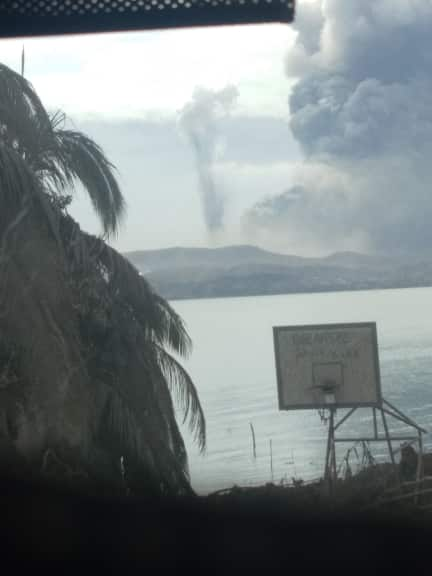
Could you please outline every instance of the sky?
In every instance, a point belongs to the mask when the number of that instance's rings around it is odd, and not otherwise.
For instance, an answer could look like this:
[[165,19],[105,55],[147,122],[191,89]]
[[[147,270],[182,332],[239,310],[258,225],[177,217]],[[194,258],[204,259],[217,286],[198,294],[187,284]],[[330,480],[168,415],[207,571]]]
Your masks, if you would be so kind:
[[[247,243],[282,252],[313,256],[343,250],[370,252],[427,252],[432,241],[432,193],[429,189],[432,134],[432,43],[429,32],[432,21],[432,0],[298,0],[295,24],[225,27],[0,41],[0,61],[19,71],[23,43],[25,47],[25,74],[49,110],[62,109],[75,127],[97,140],[116,167],[128,210],[118,237],[110,241],[121,251],[182,246],[215,246]],[[71,212],[85,230],[98,234],[101,228],[83,191],[75,196]]]

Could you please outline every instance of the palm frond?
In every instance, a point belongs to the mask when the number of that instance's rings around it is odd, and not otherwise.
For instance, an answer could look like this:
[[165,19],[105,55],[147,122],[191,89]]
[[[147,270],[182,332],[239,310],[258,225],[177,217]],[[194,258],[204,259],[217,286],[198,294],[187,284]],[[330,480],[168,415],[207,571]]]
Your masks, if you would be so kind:
[[134,315],[141,325],[145,327],[149,337],[153,338],[161,345],[167,346],[180,356],[187,356],[190,352],[192,343],[181,318],[166,301],[153,291],[146,279],[141,276],[136,268],[123,256],[109,246],[103,241],[81,231],[81,239],[95,250],[95,246],[100,246],[97,250],[99,260],[109,273],[109,280],[113,292],[128,303]]
[[72,187],[75,181],[80,181],[88,194],[95,210],[101,219],[106,235],[117,233],[119,225],[125,213],[125,202],[114,173],[115,167],[105,156],[102,150],[94,141],[78,131],[59,129],[55,129],[54,134],[55,145],[44,156],[44,160],[49,168],[46,172],[46,176],[54,175],[56,184],[62,182]]
[[[166,349],[185,357],[191,350],[191,341],[181,318],[167,302],[157,294],[129,261],[107,245],[102,239],[84,233],[65,211],[70,194],[78,183],[86,189],[107,235],[116,233],[125,211],[125,203],[116,178],[115,169],[95,142],[79,131],[65,129],[66,117],[61,111],[49,116],[30,83],[0,63],[0,199],[2,206],[0,217],[0,263],[11,270],[22,244],[27,248],[20,261],[27,286],[27,257],[34,262],[34,251],[27,251],[28,247],[39,245],[28,241],[27,230],[33,231],[43,247],[41,254],[50,255],[40,276],[46,278],[55,260],[55,283],[67,292],[67,305],[62,307],[51,293],[47,295],[47,305],[41,305],[40,330],[49,328],[63,355],[69,375],[70,363],[68,339],[74,339],[73,348],[83,372],[77,380],[89,383],[83,398],[94,426],[83,423],[83,452],[86,458],[93,448],[105,470],[104,474],[116,481],[123,477],[116,464],[122,456],[126,459],[126,469],[138,493],[149,475],[156,489],[176,493],[190,491],[185,445],[177,423],[173,399],[174,395],[201,449],[205,449],[205,419],[194,384],[184,368]],[[51,306],[51,296],[60,307]],[[57,241],[57,248],[51,245],[54,236]],[[58,323],[69,327],[62,331]],[[54,387],[57,376],[53,369]]]
[[99,391],[97,395],[99,403],[103,400],[97,427],[99,439],[104,437],[104,444],[108,443],[109,451],[116,453],[118,458],[123,455],[126,463],[126,469],[133,470],[140,476],[141,491],[145,491],[147,486],[153,484],[159,486],[164,483],[166,489],[174,494],[182,490],[188,491],[188,481],[187,460],[178,457],[161,435],[161,422],[152,411],[145,414],[139,413],[137,406],[132,403],[130,397],[122,392],[118,386],[108,388],[104,382],[103,391]]
[[183,411],[183,423],[189,418],[189,428],[198,444],[200,451],[204,451],[206,444],[206,424],[204,415],[195,385],[187,372],[181,364],[171,355],[159,345],[155,345],[155,349],[157,362],[164,376],[169,388],[175,395],[180,406]]
[[31,84],[19,74],[0,63],[0,131],[3,141],[7,141],[19,150],[26,158],[29,163],[38,154],[40,135],[48,133],[51,129],[50,119],[42,103]]
[[83,185],[89,195],[94,208],[101,220],[105,234],[116,234],[125,211],[125,202],[115,176],[115,167],[108,160],[101,149],[94,141],[78,131],[64,129],[66,115],[60,112],[50,116],[30,83],[23,77],[4,65],[0,63],[0,139],[12,149],[18,152],[26,160],[27,164],[40,178],[53,194],[61,194],[67,188],[74,188],[74,183],[78,181]]
[[[81,231],[80,236],[89,249],[80,253],[95,254],[108,272],[109,278],[109,288],[117,301],[127,305],[129,312],[128,326],[136,323],[136,333],[141,334],[135,344],[137,348],[135,354],[144,354],[144,362],[143,371],[152,371],[157,366],[162,379],[153,371],[149,381],[157,381],[159,387],[167,386],[176,396],[184,416],[184,421],[189,420],[189,426],[202,451],[204,450],[206,434],[205,419],[196,388],[187,372],[175,358],[165,350],[166,345],[176,353],[185,355],[190,350],[191,342],[181,318],[163,298],[153,292],[146,280],[142,277],[131,263],[101,240]],[[165,413],[170,411],[169,405],[165,405]]]
[[172,394],[166,378],[155,358],[153,349],[141,339],[139,344],[141,361],[143,366],[142,373],[147,375],[147,387],[153,390],[152,408],[152,415],[159,424],[159,429],[164,427],[167,433],[165,441],[179,463],[185,475],[189,480],[189,473],[188,460],[184,441],[177,424]]
[[55,131],[61,129],[63,129],[66,123],[67,119],[66,114],[60,110],[57,110],[57,111],[51,114],[50,117],[50,122],[52,130]]
[[108,442],[111,450],[115,450],[119,456],[125,453],[138,457],[141,452],[139,427],[134,414],[130,408],[128,400],[118,387],[107,386],[105,381],[103,389],[98,392],[98,400],[102,407],[98,421],[98,428],[97,433],[103,437],[102,440]]
[[156,293],[153,293],[156,306],[157,305],[162,316],[162,333],[166,335],[166,340],[173,351],[183,357],[188,357],[192,349],[192,342],[188,334],[183,320],[175,311],[166,300]]
[[22,203],[25,199],[30,197],[39,187],[39,183],[35,175],[29,168],[27,164],[16,150],[6,145],[0,139],[0,189],[2,208],[2,213],[6,210],[16,210]]
[[2,206],[1,215],[1,219],[10,219],[11,215],[21,209],[24,205],[28,206],[39,207],[52,234],[60,248],[61,244],[59,234],[59,222],[58,218],[51,206],[47,196],[38,178],[29,167],[26,161],[19,152],[6,145],[0,140],[0,198]]

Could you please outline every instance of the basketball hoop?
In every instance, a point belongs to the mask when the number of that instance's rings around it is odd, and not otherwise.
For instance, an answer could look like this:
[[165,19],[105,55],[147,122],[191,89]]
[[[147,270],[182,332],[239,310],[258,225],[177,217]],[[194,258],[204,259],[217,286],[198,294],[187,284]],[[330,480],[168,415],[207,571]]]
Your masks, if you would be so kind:
[[309,387],[310,390],[316,390],[319,394],[318,403],[320,407],[320,411],[325,411],[329,407],[335,407],[337,403],[337,397],[336,393],[341,387],[341,382],[337,382],[336,380],[328,378],[324,378],[319,384]]
[[[326,451],[324,477],[328,479],[330,487],[337,478],[336,457],[336,442],[386,442],[392,464],[396,465],[392,442],[405,440],[418,442],[420,456],[422,452],[422,436],[426,431],[382,397],[380,376],[376,322],[364,322],[362,323],[317,325],[301,326],[281,326],[273,328],[279,406],[279,410],[310,409],[318,410],[321,420],[328,425],[327,447]],[[352,415],[359,408],[372,408],[373,422],[373,435],[363,436],[336,436],[336,432]],[[385,416],[390,416],[414,429],[414,436],[390,434]],[[339,421],[335,423],[335,414],[338,409],[349,409]],[[381,414],[383,431],[378,431],[377,414]],[[421,471],[420,466],[417,473],[419,479]]]
[[337,401],[336,400],[336,392],[340,385],[335,380],[331,380],[327,379],[322,382],[321,384],[311,387],[311,389],[315,389],[320,391],[321,395],[324,399],[324,404],[330,406],[335,405]]

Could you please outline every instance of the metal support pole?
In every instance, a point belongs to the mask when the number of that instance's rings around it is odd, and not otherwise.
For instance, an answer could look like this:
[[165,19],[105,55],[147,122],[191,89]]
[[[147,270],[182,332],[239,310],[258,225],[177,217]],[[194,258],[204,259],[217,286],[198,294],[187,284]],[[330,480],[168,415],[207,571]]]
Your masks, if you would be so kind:
[[[331,419],[331,415],[330,416],[328,435],[326,452],[325,467],[324,477],[326,481],[327,480],[329,479],[329,466],[330,452],[332,441],[332,434],[333,432],[332,427],[330,423]],[[331,413],[331,409],[330,408],[330,413]]]
[[384,411],[381,407],[381,412],[383,424],[385,432],[385,436],[387,441],[388,446],[391,460],[392,464],[395,465],[395,460],[392,447],[391,440],[390,438],[385,415]]
[[[387,409],[383,407],[382,409],[384,413],[407,425],[408,426],[413,427],[409,420],[408,420],[389,409]],[[415,427],[416,430],[419,430],[419,427]]]
[[[427,430],[423,428],[418,425],[410,418],[404,414],[397,408],[392,404],[386,400],[384,399],[383,398],[383,403],[385,404],[392,410],[398,414],[402,417],[404,422],[417,429],[417,430],[421,430],[423,433],[427,433]],[[393,413],[393,417],[397,417],[394,415]]]
[[[335,440],[334,421],[333,423],[333,427],[332,446],[332,481],[336,483],[337,477],[336,456],[336,445]],[[334,415],[334,410],[333,413]]]
[[378,437],[377,421],[376,414],[376,409],[374,406],[372,410],[373,412],[373,416],[374,434],[374,438],[377,439]]
[[[419,426],[399,410],[383,399],[384,404],[390,407],[388,409],[383,406],[376,407],[372,406],[374,435],[371,437],[336,437],[336,431],[340,425],[344,422],[352,415],[356,408],[350,409],[347,414],[336,423],[335,422],[336,407],[333,405],[328,405],[329,413],[329,425],[326,452],[324,478],[328,485],[330,493],[332,492],[334,483],[337,478],[336,443],[341,442],[348,442],[353,443],[357,441],[374,442],[386,442],[387,444],[392,464],[396,466],[395,454],[399,449],[393,450],[392,441],[408,441],[409,443],[418,442],[419,446],[419,455],[417,463],[416,481],[417,485],[423,479],[423,435],[424,429]],[[412,436],[404,434],[397,434],[390,436],[386,418],[386,414],[407,425],[415,428],[417,434]],[[384,434],[379,434],[377,419],[377,409],[381,412]]]
[[417,468],[417,480],[419,480],[424,476],[423,463],[423,442],[422,433],[423,432],[419,431],[418,441],[419,445],[418,459]]
[[336,477],[336,467],[335,444],[335,440],[334,419],[335,411],[334,407],[330,407],[329,428],[328,433],[327,448],[326,452],[325,475],[325,479],[328,484],[328,490],[330,495],[332,494],[333,490],[334,481]]
[[417,484],[416,489],[417,487],[417,493],[414,502],[416,506],[418,502],[418,493],[421,488],[420,483],[424,475],[423,464],[423,444],[422,433],[419,429],[418,439],[419,449],[418,454],[417,465],[416,478]]
[[334,426],[334,419],[335,409],[332,407],[330,410],[330,421],[329,426],[331,433],[331,444],[330,448],[331,460],[330,464],[331,476],[332,484],[336,479],[336,463],[335,444],[334,431],[335,433]]
[[423,436],[420,430],[419,431],[419,435],[418,439],[419,445],[419,451],[417,461],[417,467],[416,478],[417,482],[421,482],[420,481],[423,477],[424,473],[423,466]]
[[[373,436],[365,437],[343,437],[335,438],[334,441],[340,443],[359,442],[363,441],[364,442],[374,442],[372,441],[386,442],[387,440],[386,436],[379,437],[375,438]],[[412,443],[418,441],[418,436],[393,436],[390,438],[394,441],[406,441]],[[397,449],[393,450],[394,455],[398,450]]]
[[357,407],[354,407],[338,422],[336,424],[334,427],[335,432],[357,409]]

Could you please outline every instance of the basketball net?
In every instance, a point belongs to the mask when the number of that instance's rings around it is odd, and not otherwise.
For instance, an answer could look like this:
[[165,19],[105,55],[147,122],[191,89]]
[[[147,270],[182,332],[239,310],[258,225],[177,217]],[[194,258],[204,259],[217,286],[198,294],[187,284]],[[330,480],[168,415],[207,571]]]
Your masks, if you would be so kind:
[[325,408],[319,408],[318,411],[321,421],[325,424],[327,424],[330,418],[331,409],[335,407],[336,402],[335,393],[339,386],[333,381],[324,381],[322,384],[315,386],[315,389],[319,391],[319,395],[324,398],[324,403],[329,406]]

